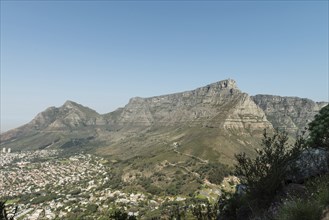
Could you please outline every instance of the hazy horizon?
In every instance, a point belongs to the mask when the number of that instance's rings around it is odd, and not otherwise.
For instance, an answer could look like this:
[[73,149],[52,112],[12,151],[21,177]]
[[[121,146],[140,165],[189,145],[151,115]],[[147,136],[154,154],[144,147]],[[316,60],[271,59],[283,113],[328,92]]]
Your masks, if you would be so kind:
[[112,111],[128,103],[129,99],[136,96],[147,97],[191,90],[211,83],[229,78],[234,79],[241,90],[251,95],[266,94],[307,98],[317,101],[328,101],[328,2],[324,1],[263,1],[217,1],[162,1],[158,2],[142,1],[94,1],[70,2],[54,1],[1,1],[1,132],[17,127],[31,121],[36,114],[51,106],[60,106],[67,100],[71,100],[91,108],[102,114]]

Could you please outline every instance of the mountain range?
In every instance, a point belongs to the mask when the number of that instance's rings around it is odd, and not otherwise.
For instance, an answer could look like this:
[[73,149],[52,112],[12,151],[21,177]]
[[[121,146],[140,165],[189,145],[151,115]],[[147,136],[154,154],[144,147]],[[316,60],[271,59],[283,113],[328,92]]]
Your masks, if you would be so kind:
[[178,146],[180,153],[208,160],[231,164],[235,153],[243,151],[252,154],[254,148],[259,147],[264,128],[271,131],[275,128],[286,130],[293,138],[297,132],[305,128],[323,106],[329,104],[325,102],[315,102],[309,99],[294,97],[284,97],[269,95],[261,95],[251,96],[239,90],[234,80],[227,79],[190,91],[147,98],[136,97],[131,99],[127,105],[107,114],[98,114],[96,111],[72,101],[66,101],[61,107],[51,107],[40,113],[30,122],[20,127],[1,134],[1,147],[10,148],[14,151],[21,150],[32,150],[50,148],[59,148],[77,151],[92,151],[93,153],[111,156],[119,160],[125,160],[133,158],[154,157],[161,160],[173,159],[177,152],[172,152],[173,145]]

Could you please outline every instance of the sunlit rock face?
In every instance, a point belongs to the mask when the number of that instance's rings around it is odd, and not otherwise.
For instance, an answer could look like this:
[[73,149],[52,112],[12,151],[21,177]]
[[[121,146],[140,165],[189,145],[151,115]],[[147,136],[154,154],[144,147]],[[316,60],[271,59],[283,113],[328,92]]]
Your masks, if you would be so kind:
[[247,94],[244,94],[232,110],[228,116],[224,123],[224,127],[227,128],[233,128],[246,129],[249,131],[268,129],[273,129],[272,125],[267,119],[265,114],[261,108],[259,108]]
[[273,127],[285,130],[292,134],[297,134],[295,133],[307,127],[308,123],[312,121],[321,108],[329,103],[323,102],[318,103],[306,98],[290,97],[284,97],[269,95],[257,95],[251,97],[254,102],[264,111],[266,116],[268,120],[272,123]]
[[231,129],[257,129],[272,128],[271,124],[268,122],[264,113],[253,101],[247,94],[241,92],[238,88],[234,80],[229,79],[221,81],[190,91],[168,95],[146,98],[133,97],[123,110],[120,116],[119,123],[126,124],[133,126],[148,126],[153,125],[170,126],[189,123],[191,126],[204,125],[215,127],[221,127]]

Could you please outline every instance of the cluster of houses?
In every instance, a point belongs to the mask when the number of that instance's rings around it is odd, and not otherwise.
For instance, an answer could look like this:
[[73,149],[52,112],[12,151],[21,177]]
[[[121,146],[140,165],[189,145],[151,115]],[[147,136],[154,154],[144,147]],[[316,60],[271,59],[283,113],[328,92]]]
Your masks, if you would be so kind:
[[2,150],[0,154],[0,169],[5,169],[7,165],[8,166],[12,166],[16,164],[15,160],[16,161],[23,163],[31,161],[31,160],[39,158],[52,157],[57,155],[59,151],[57,150],[47,150],[29,151],[15,152],[11,152],[11,148],[2,148]]
[[[110,208],[111,204],[120,207],[138,207],[141,203],[145,203],[148,197],[141,193],[127,193],[101,186],[105,185],[111,175],[111,167],[103,165],[103,159],[87,154],[81,154],[65,158],[55,158],[51,159],[51,156],[55,156],[56,152],[49,150],[43,150],[43,152],[29,152],[11,153],[10,157],[1,154],[1,158],[9,158],[4,165],[0,167],[0,197],[11,198],[17,202],[9,206],[9,209],[13,209],[14,205],[18,205],[18,212],[16,216],[23,219],[53,219],[56,217],[64,218],[75,209],[82,208],[84,211],[89,204],[96,204],[99,210],[106,210]],[[44,198],[50,194],[55,194],[56,198],[39,202],[35,202],[37,197],[30,196],[28,202],[20,202],[22,197],[32,195],[37,195]],[[135,208],[133,211],[126,210],[131,215],[139,215]],[[160,203],[156,201],[152,201],[153,207],[158,207]]]
[[[69,215],[75,212],[86,212],[91,205],[96,205],[97,209],[93,216],[97,219],[97,213],[103,213],[116,207],[123,209],[131,216],[140,216],[152,210],[156,210],[166,201],[184,201],[185,197],[175,196],[156,196],[141,192],[135,192],[113,189],[108,184],[112,177],[111,173],[113,168],[109,166],[107,161],[102,158],[87,154],[82,154],[66,157],[58,157],[58,151],[54,150],[40,150],[40,151],[13,153],[0,155],[0,161],[6,159],[4,164],[0,168],[0,197],[10,198],[13,202],[7,208],[12,210],[18,205],[18,212],[15,218],[27,220],[42,219],[53,219],[57,218],[64,219]],[[204,197],[218,196],[219,193],[218,186],[213,186],[209,183],[206,190],[205,188],[198,193]],[[25,198],[24,202],[21,198]]]

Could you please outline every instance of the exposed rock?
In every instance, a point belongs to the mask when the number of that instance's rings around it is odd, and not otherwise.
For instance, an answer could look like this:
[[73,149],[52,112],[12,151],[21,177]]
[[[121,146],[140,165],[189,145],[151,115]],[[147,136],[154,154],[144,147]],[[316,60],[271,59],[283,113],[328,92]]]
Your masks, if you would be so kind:
[[328,102],[316,102],[320,109],[321,109],[327,105],[328,105]]
[[323,149],[319,149],[311,148],[313,149],[308,149],[304,150],[297,160],[293,166],[296,166],[297,169],[295,171],[293,175],[288,177],[287,181],[291,182],[300,183],[312,177],[329,172],[329,152]]
[[282,193],[283,193],[285,198],[289,198],[294,197],[300,198],[304,196],[306,196],[307,192],[307,188],[303,185],[301,184],[291,183],[287,185],[282,189]]
[[246,185],[242,184],[237,184],[236,187],[236,194],[240,196],[240,195],[244,195],[246,193],[247,187]]
[[284,97],[269,95],[257,95],[252,97],[253,101],[264,111],[267,118],[272,124],[274,128],[277,128],[285,130],[294,136],[298,131],[305,129],[310,122],[314,119],[314,116],[318,113],[321,108],[329,103],[323,102],[319,102],[317,103],[309,99],[304,98],[292,97]]
[[190,91],[168,95],[146,98],[133,97],[124,108],[119,110],[116,122],[122,125],[139,126],[149,126],[153,125],[166,126],[170,126],[188,124],[192,126],[199,125],[215,127],[220,127],[230,129],[248,129],[252,130],[257,129],[272,128],[271,124],[268,122],[264,113],[250,98],[247,94],[243,93],[238,89],[234,80],[225,80],[213,84]]
[[267,120],[265,115],[263,111],[257,106],[247,94],[244,94],[244,97],[241,98],[237,104],[230,113],[224,123],[224,127],[227,128],[237,128],[251,130],[255,130],[270,129],[272,128],[272,124]]

